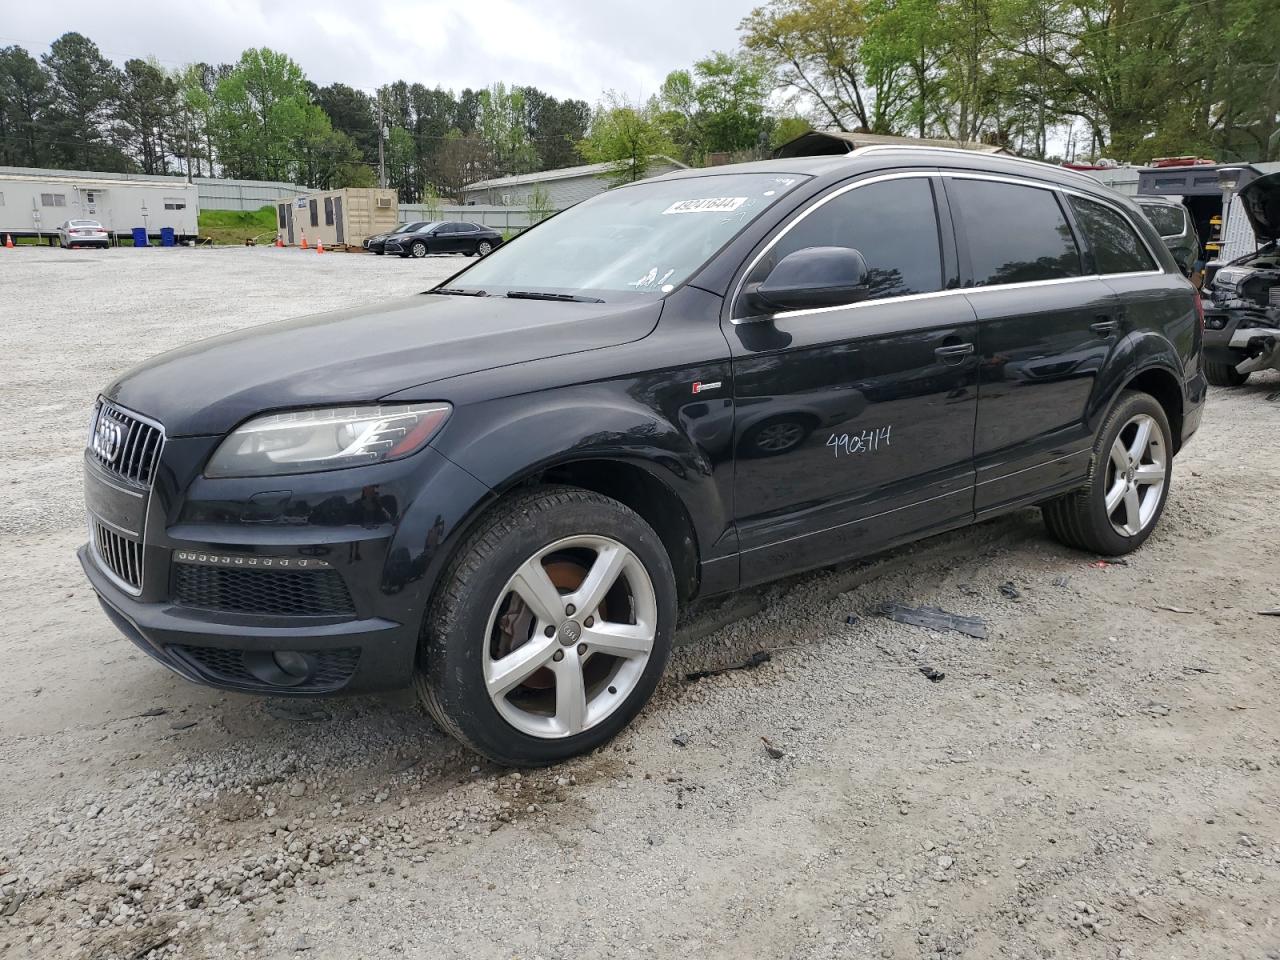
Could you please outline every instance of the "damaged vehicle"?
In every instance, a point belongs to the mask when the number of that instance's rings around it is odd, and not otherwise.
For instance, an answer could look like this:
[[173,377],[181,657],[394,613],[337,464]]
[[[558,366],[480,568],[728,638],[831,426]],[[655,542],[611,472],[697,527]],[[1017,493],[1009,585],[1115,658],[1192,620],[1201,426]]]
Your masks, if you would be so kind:
[[1220,386],[1242,386],[1254,371],[1280,368],[1280,221],[1280,172],[1256,179],[1240,191],[1239,199],[1260,247],[1255,251],[1210,271],[1204,288],[1206,292],[1204,346],[1206,374],[1210,383]]

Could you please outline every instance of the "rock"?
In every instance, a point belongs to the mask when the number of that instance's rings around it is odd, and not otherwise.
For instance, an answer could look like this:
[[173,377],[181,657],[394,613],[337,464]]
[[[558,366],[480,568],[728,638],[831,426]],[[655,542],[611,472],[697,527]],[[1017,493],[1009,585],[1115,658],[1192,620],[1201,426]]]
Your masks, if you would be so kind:
[[942,856],[937,858],[936,863],[941,870],[948,870],[954,866],[954,859],[948,856]]
[[300,798],[304,796],[306,792],[306,786],[302,781],[297,781],[292,784],[289,789],[289,795],[294,798]]

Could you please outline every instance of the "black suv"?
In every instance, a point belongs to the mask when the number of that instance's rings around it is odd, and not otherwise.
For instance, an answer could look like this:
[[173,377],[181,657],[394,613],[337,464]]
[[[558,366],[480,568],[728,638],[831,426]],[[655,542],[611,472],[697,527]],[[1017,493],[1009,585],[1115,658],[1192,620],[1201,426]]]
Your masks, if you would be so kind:
[[109,617],[142,649],[190,680],[251,693],[311,695],[413,686],[440,725],[477,750],[505,764],[549,763],[598,746],[627,724],[651,695],[669,657],[678,605],[890,547],[1029,505],[1040,505],[1051,533],[1069,546],[1114,556],[1135,549],[1152,533],[1168,496],[1173,456],[1199,425],[1205,393],[1197,296],[1137,207],[1086,177],[1039,163],[941,149],[868,147],[844,156],[794,159],[684,171],[607,192],[550,219],[426,293],[398,301],[246,329],[155,358],[117,379],[100,397],[84,462],[92,538],[79,557]]

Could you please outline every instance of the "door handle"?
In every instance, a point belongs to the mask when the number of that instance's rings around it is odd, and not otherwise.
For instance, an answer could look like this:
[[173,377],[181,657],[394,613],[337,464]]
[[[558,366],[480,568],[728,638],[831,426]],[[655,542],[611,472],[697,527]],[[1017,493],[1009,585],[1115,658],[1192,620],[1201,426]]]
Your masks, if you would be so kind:
[[967,356],[972,354],[975,348],[973,343],[962,343],[935,347],[935,356],[944,363],[959,363]]
[[1107,337],[1116,335],[1119,330],[1119,324],[1117,320],[1100,317],[1097,321],[1091,324],[1090,328],[1093,332],[1102,337]]

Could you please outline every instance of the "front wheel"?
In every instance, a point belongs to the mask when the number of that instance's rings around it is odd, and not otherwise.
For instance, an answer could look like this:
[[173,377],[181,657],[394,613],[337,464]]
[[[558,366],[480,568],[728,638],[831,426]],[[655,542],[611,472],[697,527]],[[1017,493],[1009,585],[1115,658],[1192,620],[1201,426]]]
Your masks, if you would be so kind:
[[569,487],[546,487],[513,496],[496,506],[462,546],[444,576],[425,623],[415,686],[423,703],[442,728],[473,749],[504,765],[535,766],[558,762],[600,746],[625,727],[651,697],[669,658],[676,614],[676,591],[672,566],[661,540],[647,523],[623,504],[597,493]]
[[425,257],[428,251],[428,248],[426,243],[422,241],[416,241],[411,245],[410,252],[411,256],[415,258],[420,258]]
[[1150,536],[1164,509],[1170,487],[1172,468],[1172,437],[1167,417],[1161,405],[1149,394],[1125,390],[1101,426],[1095,440],[1088,480],[1083,488],[1042,505],[1042,511],[1050,534],[1066,545],[1096,553],[1114,556],[1134,551]]
[[1235,387],[1243,385],[1248,379],[1251,374],[1239,372],[1234,364],[1205,360],[1205,374],[1210,384],[1225,387]]
[[479,257],[486,256],[493,251],[493,246],[491,242],[486,240],[482,240],[477,244],[476,252]]

